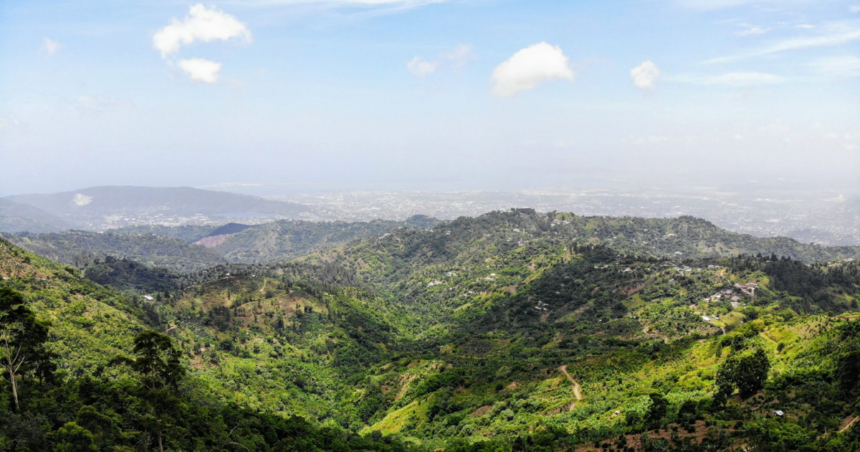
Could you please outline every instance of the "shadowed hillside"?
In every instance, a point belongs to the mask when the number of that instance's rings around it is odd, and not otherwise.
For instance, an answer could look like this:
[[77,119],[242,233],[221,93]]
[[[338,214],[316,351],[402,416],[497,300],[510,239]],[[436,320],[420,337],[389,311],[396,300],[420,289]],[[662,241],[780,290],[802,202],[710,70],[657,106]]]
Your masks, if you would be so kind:
[[70,229],[70,225],[58,217],[37,208],[24,204],[16,203],[9,200],[0,198],[0,232],[32,232],[36,233],[53,232],[57,232]]

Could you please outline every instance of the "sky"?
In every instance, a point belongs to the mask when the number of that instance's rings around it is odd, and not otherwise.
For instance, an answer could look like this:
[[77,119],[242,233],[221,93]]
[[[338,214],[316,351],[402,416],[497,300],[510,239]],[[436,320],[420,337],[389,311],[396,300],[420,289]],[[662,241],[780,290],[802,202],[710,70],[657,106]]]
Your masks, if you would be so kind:
[[625,183],[735,186],[773,181],[860,191],[860,0],[616,0],[610,1],[468,0],[238,0],[197,3],[168,0],[130,1],[4,0],[0,10],[0,195],[55,192],[100,185],[190,186],[227,188],[266,187],[270,193],[323,190],[504,190],[585,184],[610,186]]

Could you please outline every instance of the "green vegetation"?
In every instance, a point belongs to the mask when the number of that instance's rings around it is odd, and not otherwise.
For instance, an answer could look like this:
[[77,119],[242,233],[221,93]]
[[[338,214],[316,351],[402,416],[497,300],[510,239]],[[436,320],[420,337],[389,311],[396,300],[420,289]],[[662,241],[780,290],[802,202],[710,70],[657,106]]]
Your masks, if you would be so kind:
[[33,234],[27,233],[7,234],[2,237],[21,247],[35,253],[66,264],[81,267],[110,256],[117,258],[128,258],[152,267],[162,267],[181,272],[199,270],[225,262],[221,256],[203,247],[192,245],[178,239],[148,234],[134,235],[109,232],[102,233],[79,231],[72,231],[61,233]]
[[[379,220],[363,223],[327,222],[320,223],[284,220],[256,226],[239,225],[234,223],[222,226],[133,226],[102,233],[81,231],[38,234],[28,233],[0,234],[4,238],[27,250],[60,262],[80,268],[98,265],[109,257],[121,260],[132,260],[150,267],[157,267],[179,273],[200,271],[212,266],[227,262],[244,263],[258,263],[281,262],[315,252],[339,247],[356,240],[385,233],[396,228],[410,227],[429,228],[439,221],[423,216],[415,216],[405,221],[385,221]],[[107,274],[118,269],[114,266],[92,269],[96,273]],[[104,276],[99,282],[108,283]],[[141,287],[132,281],[129,285]],[[129,273],[120,269],[119,273]]]
[[392,221],[378,220],[352,223],[340,222],[316,222],[283,220],[238,230],[236,228],[211,231],[210,236],[214,237],[223,236],[223,240],[215,241],[211,249],[225,257],[228,261],[238,263],[264,263],[285,261],[315,252],[343,246],[352,241],[382,234],[397,228],[407,227],[430,228],[439,221],[422,216],[416,216],[403,221]]
[[[221,264],[162,280],[155,269],[136,272],[131,261],[114,260],[100,273],[89,267],[84,276],[115,275],[103,281],[125,291],[121,293],[92,282],[78,272],[0,241],[0,274],[41,324],[52,323],[44,351],[57,366],[54,378],[41,380],[36,373],[20,374],[22,409],[15,410],[9,385],[3,386],[0,433],[1,450],[156,450],[160,439],[164,450],[391,450],[510,451],[663,450],[858,451],[860,404],[860,266],[840,249],[793,247],[791,252],[833,256],[827,261],[807,265],[767,247],[775,242],[720,233],[721,250],[734,242],[734,251],[701,251],[692,220],[686,220],[688,237],[658,253],[632,241],[578,234],[600,222],[564,215],[546,215],[521,210],[440,224],[431,229],[404,228],[289,262],[261,264]],[[626,237],[638,235],[633,225],[651,220],[625,219],[611,227],[630,227]],[[673,249],[699,249],[683,260]],[[668,219],[661,227],[684,228]],[[156,297],[151,303],[139,296],[145,292]]]
[[181,240],[189,243],[193,243],[209,235],[214,231],[220,227],[216,225],[191,225],[175,226],[153,225],[139,225],[137,226],[130,226],[114,229],[111,232],[123,234],[136,235],[145,235],[149,234],[169,237]]
[[16,412],[20,410],[19,385],[19,380],[28,374],[35,373],[41,378],[50,379],[56,366],[51,362],[54,356],[45,350],[44,346],[48,335],[48,327],[42,322],[37,321],[34,314],[25,306],[23,297],[15,291],[5,287],[0,287],[0,358],[5,376],[9,383]]
[[110,286],[122,291],[130,290],[141,293],[147,293],[164,292],[174,288],[181,279],[181,275],[167,269],[156,267],[152,268],[126,258],[118,259],[107,255],[104,259],[96,259],[83,270],[87,279],[106,286]]

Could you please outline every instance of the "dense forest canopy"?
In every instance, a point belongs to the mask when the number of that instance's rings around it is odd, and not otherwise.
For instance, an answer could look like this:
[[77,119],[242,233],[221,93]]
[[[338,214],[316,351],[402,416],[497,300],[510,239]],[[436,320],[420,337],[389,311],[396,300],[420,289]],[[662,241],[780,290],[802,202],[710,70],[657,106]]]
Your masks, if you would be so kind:
[[419,227],[398,227],[364,239],[288,261],[217,263],[180,272],[147,265],[127,256],[98,256],[80,269],[59,264],[0,240],[0,331],[14,346],[28,350],[28,362],[16,368],[9,347],[0,351],[6,369],[0,395],[0,450],[154,450],[355,451],[387,450],[507,451],[664,450],[857,451],[860,438],[860,332],[860,267],[848,248],[831,249],[720,232],[701,220],[593,219],[521,209]]

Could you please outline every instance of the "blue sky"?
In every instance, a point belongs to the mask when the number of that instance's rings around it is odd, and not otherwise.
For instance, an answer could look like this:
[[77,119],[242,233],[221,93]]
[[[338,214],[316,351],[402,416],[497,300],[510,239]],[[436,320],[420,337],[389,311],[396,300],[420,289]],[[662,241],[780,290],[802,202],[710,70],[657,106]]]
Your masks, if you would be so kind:
[[95,185],[213,186],[227,184],[266,184],[283,189],[506,189],[577,184],[584,180],[726,184],[772,178],[860,187],[860,1],[810,0],[457,1],[381,0],[348,1],[238,0],[225,2],[131,1],[6,1],[0,4],[0,161],[7,170],[0,184],[0,195],[66,190]]

